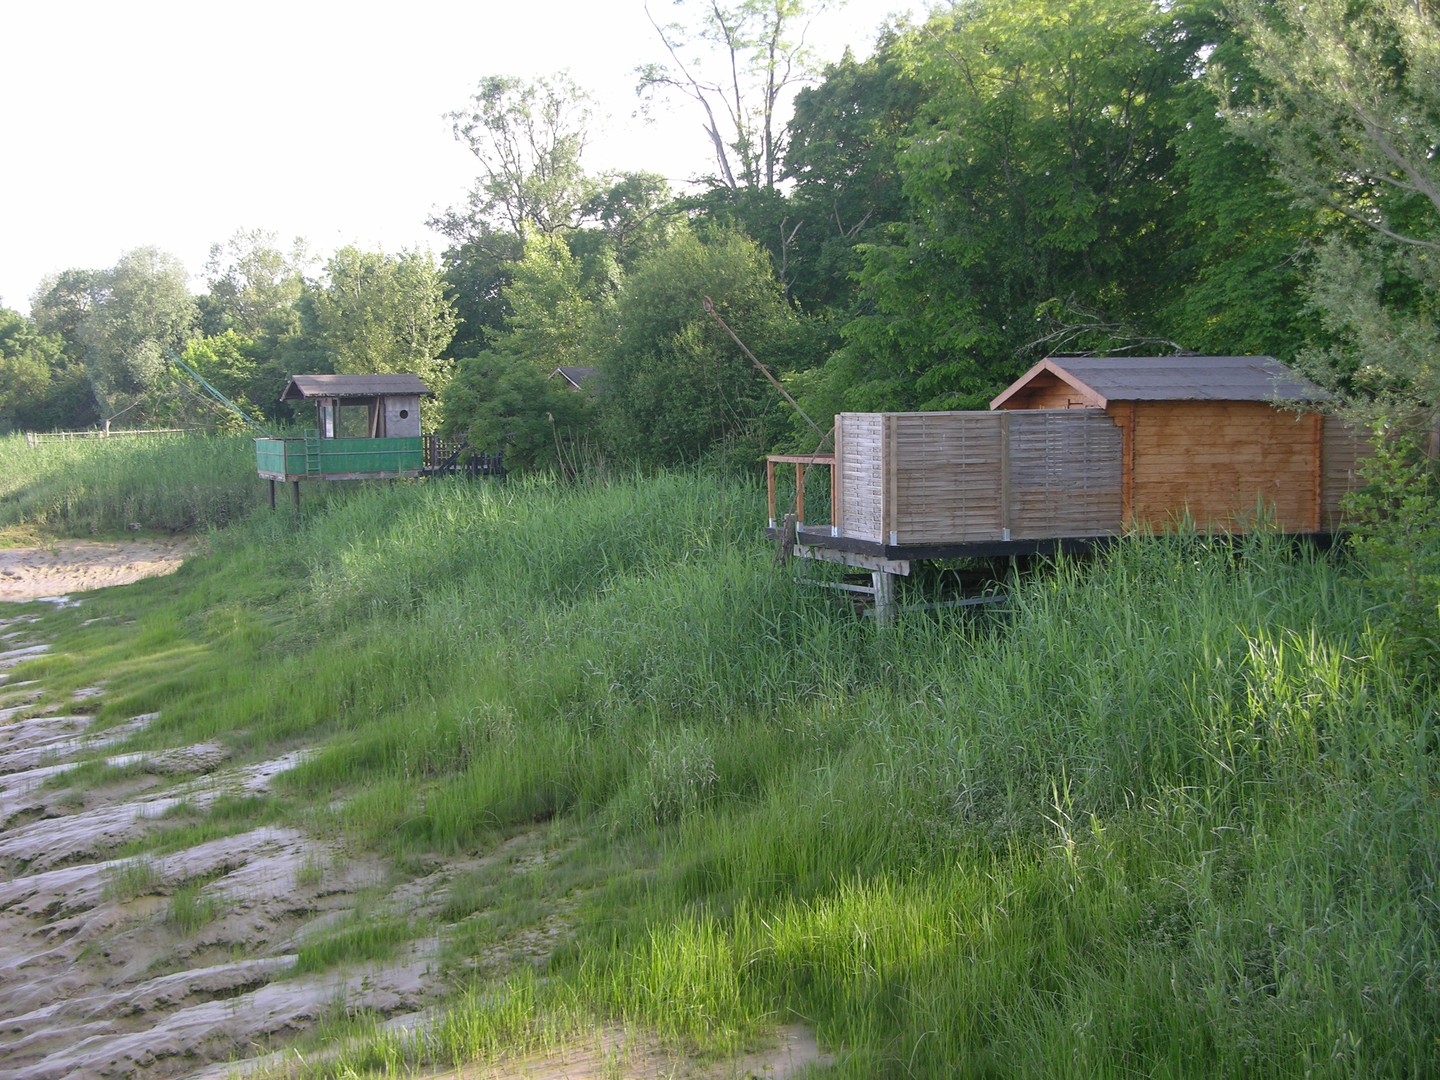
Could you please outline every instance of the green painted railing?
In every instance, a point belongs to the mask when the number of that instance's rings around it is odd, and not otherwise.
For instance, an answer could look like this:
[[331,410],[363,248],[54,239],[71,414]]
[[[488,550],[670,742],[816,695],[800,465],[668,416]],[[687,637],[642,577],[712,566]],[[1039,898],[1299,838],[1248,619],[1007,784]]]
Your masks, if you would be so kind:
[[382,476],[421,471],[424,465],[423,440],[421,436],[386,438],[321,439],[317,437],[255,440],[257,469],[260,474],[290,478],[367,474]]

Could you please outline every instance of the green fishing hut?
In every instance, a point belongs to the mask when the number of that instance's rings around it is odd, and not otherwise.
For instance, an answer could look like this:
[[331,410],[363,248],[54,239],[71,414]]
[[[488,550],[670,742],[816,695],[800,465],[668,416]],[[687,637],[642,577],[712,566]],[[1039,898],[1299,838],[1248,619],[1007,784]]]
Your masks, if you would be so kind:
[[292,482],[294,501],[298,507],[300,480],[341,480],[421,476],[425,470],[425,447],[420,425],[420,399],[431,392],[417,375],[409,374],[378,375],[296,375],[291,378],[281,397],[281,402],[313,402],[316,412],[316,425],[299,438],[256,438],[258,476],[270,480],[270,503],[274,507],[276,482]]

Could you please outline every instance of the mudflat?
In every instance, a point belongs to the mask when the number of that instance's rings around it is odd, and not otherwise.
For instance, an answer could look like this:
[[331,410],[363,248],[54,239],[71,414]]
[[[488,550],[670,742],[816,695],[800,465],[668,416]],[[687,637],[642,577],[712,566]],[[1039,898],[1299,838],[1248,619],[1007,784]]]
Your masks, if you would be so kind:
[[26,601],[130,583],[146,578],[173,572],[196,547],[189,538],[151,539],[121,541],[59,540],[44,544],[0,549],[0,601]]

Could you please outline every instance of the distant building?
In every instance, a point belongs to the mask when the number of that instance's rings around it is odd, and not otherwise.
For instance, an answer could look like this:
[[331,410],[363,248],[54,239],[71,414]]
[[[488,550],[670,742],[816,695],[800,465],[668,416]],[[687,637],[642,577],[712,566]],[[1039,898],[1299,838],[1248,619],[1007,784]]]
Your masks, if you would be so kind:
[[558,377],[564,380],[572,390],[585,392],[593,395],[599,393],[603,389],[604,375],[598,368],[589,366],[559,366],[551,373],[550,378]]

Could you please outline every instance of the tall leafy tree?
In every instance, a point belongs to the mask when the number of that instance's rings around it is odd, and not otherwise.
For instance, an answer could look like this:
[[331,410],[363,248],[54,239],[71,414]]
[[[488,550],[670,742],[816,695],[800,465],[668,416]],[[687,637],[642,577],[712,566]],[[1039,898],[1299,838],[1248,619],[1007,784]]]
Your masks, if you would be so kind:
[[1177,202],[1172,179],[1174,97],[1192,81],[1200,42],[1175,31],[1176,13],[1141,0],[1028,0],[1020,5],[979,0],[896,40],[895,59],[924,95],[897,161],[909,214],[863,249],[861,309],[845,329],[846,343],[831,374],[829,400],[851,407],[969,407],[981,404],[1028,360],[1023,350],[1038,337],[1037,309],[1085,311],[1098,332],[1071,347],[1104,349],[1157,308],[1175,286],[1166,239]]
[[43,278],[31,300],[31,317],[39,333],[59,335],[63,341],[67,352],[74,357],[82,357],[85,350],[80,330],[86,317],[95,305],[101,289],[100,281],[105,271],[77,268],[72,268]]
[[439,390],[450,373],[446,354],[454,333],[455,316],[438,269],[429,253],[414,251],[392,256],[348,246],[337,251],[327,264],[324,285],[311,291],[309,299],[318,335],[336,374],[361,374],[409,372],[419,375],[434,390]]
[[1262,78],[1255,89],[1222,82],[1229,120],[1271,155],[1283,180],[1310,206],[1343,216],[1351,225],[1319,247],[1309,297],[1336,342],[1310,353],[1311,362],[1351,389],[1401,408],[1424,407],[1435,417],[1440,395],[1440,164],[1440,8],[1431,0],[1376,0],[1359,6],[1335,0],[1278,0],[1264,4],[1235,0],[1230,9],[1249,46],[1249,58]]
[[103,422],[108,422],[124,415],[139,421],[157,413],[165,404],[155,393],[169,368],[169,355],[179,351],[198,326],[198,306],[188,287],[188,273],[179,260],[150,246],[126,252],[114,266],[94,277],[90,307],[80,325],[86,367]]
[[505,293],[510,310],[506,330],[491,348],[522,360],[546,374],[563,365],[587,365],[594,361],[588,350],[595,304],[584,291],[581,267],[562,238],[532,232],[525,239],[523,258],[515,265]]
[[545,233],[575,226],[596,185],[584,169],[582,158],[593,117],[593,100],[565,72],[546,78],[531,80],[492,75],[482,80],[468,107],[450,114],[456,139],[467,145],[482,170],[464,208],[452,208],[431,221],[432,225],[457,242],[476,242],[493,233],[517,238],[526,226]]
[[206,329],[211,335],[233,330],[249,340],[257,340],[288,323],[304,287],[304,276],[313,263],[304,240],[297,237],[288,250],[281,249],[275,233],[258,229],[241,229],[225,242],[212,244],[205,272],[208,291],[203,301]]
[[489,350],[475,357],[462,359],[444,392],[444,433],[465,436],[471,447],[485,453],[502,452],[507,470],[521,471],[554,470],[566,471],[574,467],[575,457],[590,428],[591,398],[570,388],[562,379],[554,378],[523,357],[500,350]]
[[30,328],[35,334],[59,339],[61,351],[50,360],[50,375],[41,398],[31,398],[14,413],[16,425],[38,430],[87,428],[97,422],[99,414],[84,361],[85,351],[81,328],[96,299],[97,280],[103,272],[83,269],[70,269],[44,279],[32,298]]
[[639,68],[638,92],[647,103],[674,92],[693,101],[703,117],[703,128],[716,164],[715,184],[733,190],[744,187],[773,189],[778,183],[788,135],[782,100],[787,91],[814,74],[813,55],[805,43],[805,30],[811,18],[828,7],[825,0],[743,0],[727,4],[714,0],[692,3],[676,0],[674,6],[683,12],[682,21],[660,24],[645,6],[669,60]]
[[839,62],[827,67],[821,82],[798,93],[785,160],[785,174],[794,184],[788,223],[799,241],[790,246],[790,259],[777,271],[801,305],[809,309],[847,306],[852,292],[851,278],[859,269],[858,245],[881,238],[884,227],[904,219],[907,212],[897,158],[923,98],[920,81],[909,77],[895,55],[893,32],[872,55],[861,62],[848,52]]
[[600,403],[609,444],[626,457],[654,463],[690,462],[732,444],[750,459],[767,448],[775,431],[788,425],[775,391],[702,306],[706,296],[750,349],[782,372],[807,360],[796,354],[806,341],[801,320],[785,301],[763,250],[743,235],[727,233],[704,242],[687,231],[637,265],[625,281],[615,305],[616,332],[601,365],[607,377]]
[[1351,541],[1377,598],[1376,618],[1388,623],[1394,647],[1434,675],[1440,656],[1440,514],[1436,511],[1440,482],[1440,173],[1440,7],[1432,0],[1374,0],[1360,5],[1332,0],[1276,0],[1272,3],[1234,0],[1231,11],[1250,47],[1249,58],[1261,78],[1253,93],[1241,93],[1232,81],[1221,84],[1231,121],[1275,159],[1280,174],[1303,201],[1346,222],[1318,248],[1309,288],[1311,307],[1332,339],[1309,350],[1303,359],[1345,391],[1352,408],[1384,422],[1394,434],[1363,467],[1367,482],[1350,506]]
[[63,354],[63,343],[58,336],[43,335],[36,330],[30,320],[10,309],[0,308],[0,431],[16,427],[21,414],[42,402],[49,387],[52,369],[58,366]]

